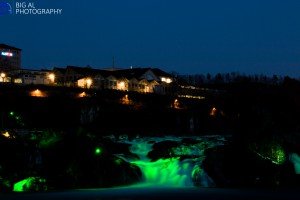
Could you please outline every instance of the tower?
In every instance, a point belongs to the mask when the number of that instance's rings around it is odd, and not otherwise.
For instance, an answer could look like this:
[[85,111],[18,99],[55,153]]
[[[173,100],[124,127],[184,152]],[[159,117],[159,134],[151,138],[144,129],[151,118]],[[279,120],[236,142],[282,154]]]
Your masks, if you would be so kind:
[[13,70],[20,69],[21,67],[21,49],[4,44],[0,44],[0,70],[1,72],[5,72]]

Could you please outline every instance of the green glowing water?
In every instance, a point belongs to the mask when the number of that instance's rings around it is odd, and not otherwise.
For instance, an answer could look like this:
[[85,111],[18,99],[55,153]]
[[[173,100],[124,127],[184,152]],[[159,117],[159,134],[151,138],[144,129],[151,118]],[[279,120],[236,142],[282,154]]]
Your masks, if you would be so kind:
[[29,177],[25,179],[18,182],[14,184],[13,189],[14,192],[18,192],[35,191],[43,191],[47,190],[45,185],[46,181],[45,179],[38,177]]
[[296,174],[300,174],[300,156],[296,153],[291,153],[289,157],[290,157],[290,161],[294,164],[294,169]]
[[29,178],[22,180],[14,184],[13,189],[14,192],[22,192],[26,191],[26,189],[31,187],[33,183],[35,178],[33,177],[29,177]]
[[[213,184],[213,182],[206,174],[201,168],[201,164],[204,158],[204,150],[208,148],[219,144],[214,141],[199,140],[199,143],[193,144],[182,144],[177,147],[170,149],[170,158],[165,158],[154,161],[151,161],[147,156],[150,151],[152,151],[153,144],[163,141],[170,140],[179,142],[182,140],[177,137],[177,138],[156,138],[145,138],[127,142],[131,144],[130,151],[135,154],[139,157],[139,159],[127,160],[129,162],[137,166],[141,169],[143,175],[144,181],[140,185],[144,187],[193,187],[197,181],[197,185],[205,186],[209,186]],[[191,156],[188,158],[182,159],[181,160],[182,156]]]
[[189,168],[188,163],[183,164],[182,166],[178,158],[171,158],[167,159],[160,159],[154,162],[144,161],[140,160],[131,162],[133,164],[135,164],[140,167],[141,171],[143,172],[145,184],[146,183],[149,185],[155,186],[159,186],[178,187],[193,186],[192,180],[191,179],[189,175],[190,171]]

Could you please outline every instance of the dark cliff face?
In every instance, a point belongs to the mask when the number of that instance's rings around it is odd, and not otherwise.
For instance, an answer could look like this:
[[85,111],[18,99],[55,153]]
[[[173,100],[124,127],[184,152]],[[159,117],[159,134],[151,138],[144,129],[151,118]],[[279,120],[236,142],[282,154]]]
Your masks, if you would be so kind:
[[83,90],[76,88],[50,87],[44,86],[23,86],[1,85],[0,91],[1,105],[0,103],[1,128],[57,128],[70,129],[82,126],[101,132],[127,134],[141,134],[145,133],[162,134],[234,134],[248,136],[267,134],[294,132],[299,131],[300,111],[299,95],[300,85],[297,81],[287,80],[282,85],[251,84],[247,83],[220,85],[221,92],[208,92],[205,99],[195,99],[179,98],[175,95],[164,95],[146,94],[108,90]]
[[[2,88],[0,93],[1,99],[0,111],[2,116],[2,128],[20,128],[24,129],[39,128],[71,129],[82,126],[99,132],[127,134],[141,134],[145,133],[160,134],[195,134],[211,128],[215,130],[227,129],[219,110],[218,117],[209,117],[209,113],[212,108],[211,100],[195,100],[180,98],[175,96],[165,95],[146,94],[108,90],[91,90],[83,91],[73,88],[47,87],[28,86],[24,87],[10,87]],[[34,96],[39,93],[41,96]]]

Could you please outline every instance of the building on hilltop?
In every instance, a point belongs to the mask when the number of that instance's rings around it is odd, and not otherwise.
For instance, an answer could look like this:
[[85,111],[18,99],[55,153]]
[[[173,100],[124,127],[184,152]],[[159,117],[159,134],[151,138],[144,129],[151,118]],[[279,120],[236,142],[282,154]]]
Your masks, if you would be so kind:
[[22,84],[29,85],[27,84],[36,85],[50,85],[55,83],[55,80],[53,72],[50,70],[41,70],[23,69],[17,69],[19,70],[14,70],[9,73],[9,75],[11,78],[11,82],[17,84]]
[[147,93],[157,93],[164,94],[169,93],[171,83],[174,81],[171,75],[157,68],[140,68],[122,69],[108,70],[94,69],[90,67],[84,67],[68,66],[65,68],[54,68],[53,72],[57,78],[57,84],[72,87],[90,88],[101,89],[112,89],[126,91],[133,91]]
[[65,80],[65,78],[66,68],[64,68],[54,67],[52,71],[53,75],[54,73],[55,79],[55,83],[59,86],[64,86]]
[[14,47],[4,44],[0,44],[0,71],[1,73],[5,73],[10,71],[12,70],[21,69],[21,59],[22,55],[21,54],[22,50],[18,48]]
[[64,68],[56,67],[51,70],[14,69],[12,67],[9,71],[1,72],[0,82],[5,82],[13,84],[38,85],[52,85],[70,87],[76,87],[90,89],[108,89],[124,91],[130,91],[144,93],[171,94],[174,88],[174,79],[171,74],[157,68],[141,68],[119,69],[110,70],[96,69],[89,67],[68,66]]

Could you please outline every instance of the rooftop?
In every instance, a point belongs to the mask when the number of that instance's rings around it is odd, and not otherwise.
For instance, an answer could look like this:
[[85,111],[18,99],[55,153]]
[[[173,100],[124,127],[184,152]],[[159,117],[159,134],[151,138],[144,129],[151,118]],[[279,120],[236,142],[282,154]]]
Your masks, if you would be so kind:
[[0,48],[8,49],[17,50],[21,51],[23,49],[21,49],[11,46],[4,44],[0,44]]

